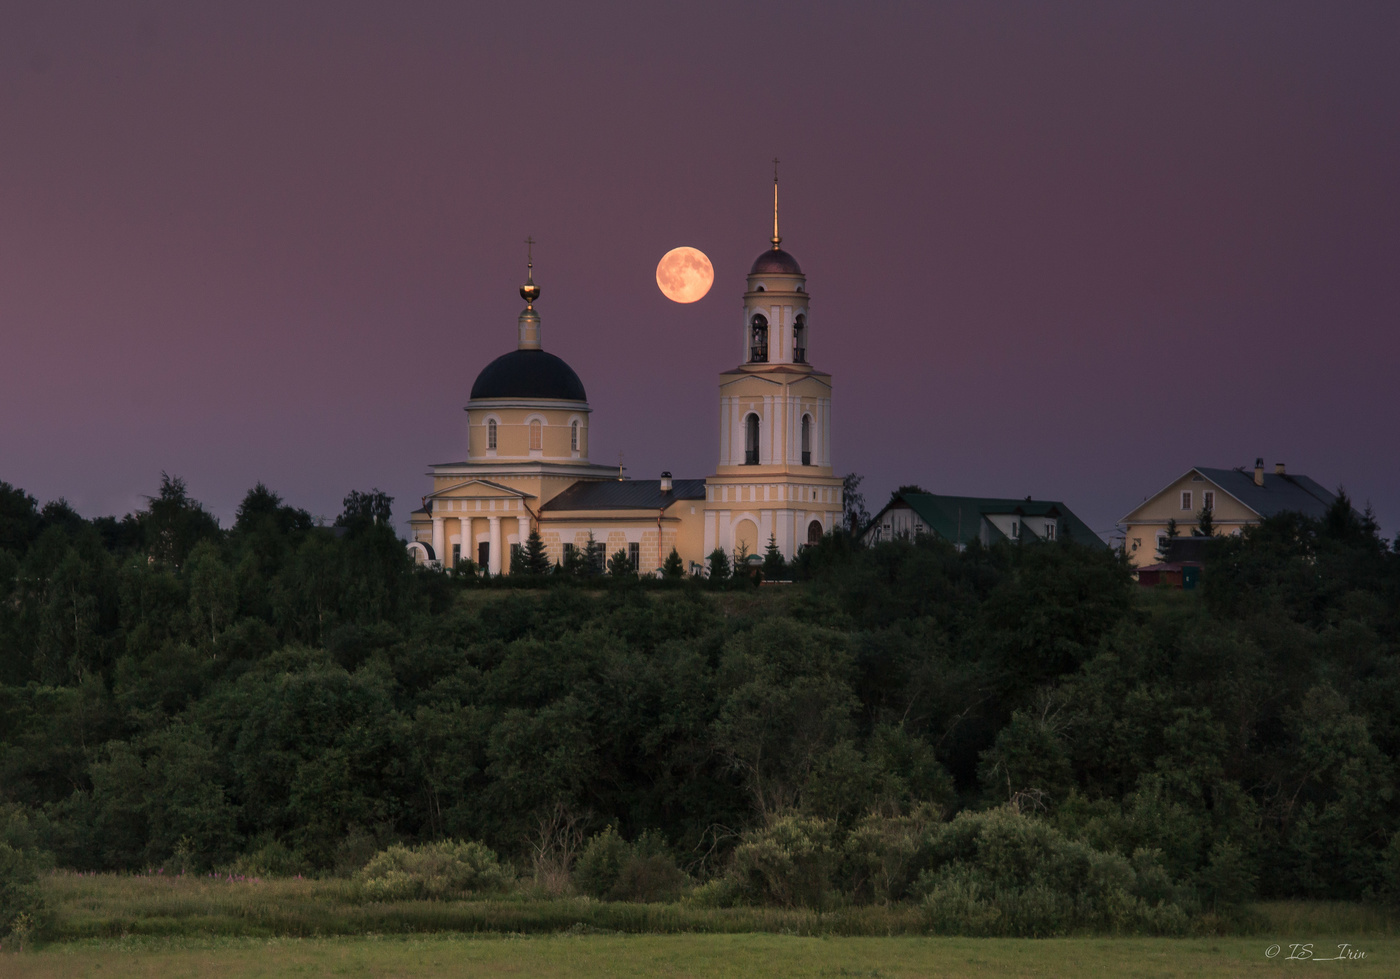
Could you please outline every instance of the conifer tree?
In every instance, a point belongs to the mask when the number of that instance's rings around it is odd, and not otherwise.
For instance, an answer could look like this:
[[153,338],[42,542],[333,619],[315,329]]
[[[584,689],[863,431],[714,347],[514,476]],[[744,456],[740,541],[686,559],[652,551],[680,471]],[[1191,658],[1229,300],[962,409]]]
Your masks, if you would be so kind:
[[1168,521],[1166,535],[1159,539],[1157,554],[1157,561],[1162,562],[1167,561],[1171,545],[1171,541],[1179,537],[1179,533],[1176,520],[1173,518]]
[[609,558],[607,566],[609,575],[615,579],[636,578],[636,571],[625,549],[619,549]]
[[716,548],[709,556],[708,560],[709,568],[708,580],[715,585],[721,584],[730,578],[730,563],[727,555],[722,548]]
[[1213,536],[1213,513],[1212,508],[1208,505],[1203,505],[1201,509],[1197,514],[1197,526],[1193,532],[1193,536],[1199,536],[1208,537]]
[[663,577],[670,579],[679,579],[683,577],[685,572],[684,564],[678,553],[677,549],[673,547],[664,562],[662,569]]
[[789,576],[787,565],[777,545],[775,536],[770,533],[770,539],[766,547],[762,569],[764,579],[770,581],[787,580]]
[[585,575],[587,567],[587,558],[576,546],[570,546],[565,548],[562,562],[559,569],[562,574],[577,577]]
[[521,555],[522,572],[530,576],[543,576],[548,574],[551,568],[547,551],[538,530],[534,529],[529,535]]

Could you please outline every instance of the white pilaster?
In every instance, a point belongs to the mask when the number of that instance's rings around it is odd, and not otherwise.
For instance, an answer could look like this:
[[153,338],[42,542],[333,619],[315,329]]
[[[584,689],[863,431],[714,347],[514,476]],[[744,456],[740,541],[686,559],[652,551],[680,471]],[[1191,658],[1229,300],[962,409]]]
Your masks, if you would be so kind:
[[[446,567],[450,563],[448,556],[444,554],[446,544],[445,537],[445,521],[443,517],[434,515],[432,519],[432,541],[434,553],[441,566]],[[436,500],[433,504],[436,508]]]
[[497,575],[501,573],[502,565],[501,544],[502,540],[500,517],[494,515],[489,517],[490,536],[489,541],[489,570],[492,575]]
[[471,525],[471,518],[463,515],[459,520],[460,546],[460,560],[464,561],[475,560],[475,556],[472,552]]

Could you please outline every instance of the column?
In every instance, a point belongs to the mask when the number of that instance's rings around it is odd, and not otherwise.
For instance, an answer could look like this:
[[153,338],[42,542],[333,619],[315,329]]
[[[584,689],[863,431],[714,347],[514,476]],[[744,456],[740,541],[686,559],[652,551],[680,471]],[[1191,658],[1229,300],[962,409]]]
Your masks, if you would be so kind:
[[465,561],[475,561],[471,531],[471,517],[462,515],[459,519],[460,549],[460,560]]
[[497,575],[501,573],[502,569],[501,540],[502,540],[500,517],[494,515],[489,517],[489,570],[492,575]]
[[445,519],[440,516],[433,516],[432,521],[433,526],[432,533],[432,544],[435,556],[441,567],[446,567],[450,564],[449,556],[445,554]]
[[518,531],[520,543],[523,552],[530,533],[530,521],[528,515],[521,515],[517,517],[518,523]]

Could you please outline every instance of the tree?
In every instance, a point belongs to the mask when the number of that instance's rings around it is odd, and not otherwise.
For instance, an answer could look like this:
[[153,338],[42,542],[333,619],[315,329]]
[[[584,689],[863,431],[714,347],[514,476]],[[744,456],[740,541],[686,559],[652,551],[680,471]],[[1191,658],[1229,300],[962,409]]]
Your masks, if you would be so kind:
[[187,565],[189,585],[189,605],[202,624],[208,628],[211,642],[216,642],[220,629],[228,625],[237,611],[238,597],[233,575],[221,557],[217,546],[209,541],[202,541],[192,551]]
[[765,550],[762,572],[765,580],[773,581],[786,580],[788,576],[788,570],[786,562],[777,546],[775,536],[770,533],[770,538]]
[[219,538],[220,533],[217,521],[205,511],[200,503],[190,498],[184,480],[161,472],[161,488],[157,496],[148,498],[148,508],[137,517],[142,527],[143,544],[149,556],[156,560],[178,567],[182,567],[190,552],[200,540]]
[[546,575],[551,571],[551,566],[546,548],[537,529],[531,531],[521,554],[521,569],[525,575],[537,577]]
[[596,541],[591,530],[586,543],[586,559],[583,564],[581,573],[586,576],[602,574],[605,569],[605,546],[602,542]]
[[677,549],[673,547],[663,564],[662,571],[663,577],[670,579],[679,579],[683,577],[685,572],[684,564],[678,553]]
[[928,491],[916,484],[903,484],[893,491],[888,502],[893,503],[902,496],[906,494],[928,494]]
[[871,517],[866,507],[864,494],[858,491],[858,487],[863,481],[863,476],[857,473],[848,473],[843,478],[843,521],[847,532],[853,535],[858,534],[869,522]]
[[1167,561],[1170,552],[1171,542],[1180,536],[1175,518],[1172,518],[1168,520],[1166,533],[1163,537],[1159,538],[1158,547],[1156,556],[1158,561],[1163,562]]
[[1207,505],[1203,505],[1201,509],[1197,514],[1197,526],[1193,532],[1193,536],[1209,537],[1213,536],[1213,512],[1211,506]]
[[717,548],[708,556],[709,570],[708,580],[712,583],[717,585],[727,580],[730,576],[730,565],[728,557],[722,548]]
[[616,579],[636,578],[637,573],[625,549],[618,549],[608,560],[607,568],[610,576]]
[[20,558],[40,531],[40,521],[36,500],[23,491],[4,481],[0,481],[0,551],[9,551]]
[[375,524],[389,524],[392,513],[391,506],[393,498],[376,488],[366,493],[353,490],[343,500],[344,511],[335,521],[335,526],[348,528],[353,532]]
[[559,570],[564,576],[580,577],[588,573],[588,556],[577,547],[569,544],[564,549],[563,558]]

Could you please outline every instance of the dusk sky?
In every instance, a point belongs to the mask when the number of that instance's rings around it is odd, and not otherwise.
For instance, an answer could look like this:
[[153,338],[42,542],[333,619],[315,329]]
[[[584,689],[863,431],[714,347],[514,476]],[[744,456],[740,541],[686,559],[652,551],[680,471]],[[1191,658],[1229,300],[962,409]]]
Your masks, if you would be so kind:
[[[717,375],[740,358],[744,273],[770,237],[771,157],[782,158],[782,243],[803,265],[812,299],[809,359],[833,375],[835,470],[861,473],[872,513],[900,482],[942,493],[1062,499],[1099,533],[1189,467],[1279,462],[1373,505],[1389,537],[1400,521],[1400,3],[575,4],[339,3],[0,3],[0,479],[93,516],[136,510],[169,471],[228,525],[241,496],[259,479],[311,513],[333,518],[349,489],[386,489],[401,521],[428,490],[427,464],[465,459],[465,402],[480,368],[515,345],[527,236],[534,236],[544,347],[572,364],[590,395],[593,462],[624,462],[633,477],[706,477],[718,462]],[[711,257],[717,281],[703,301],[679,306],[659,294],[653,272],[662,253],[685,244]]]

